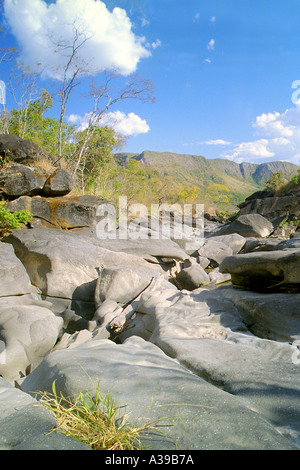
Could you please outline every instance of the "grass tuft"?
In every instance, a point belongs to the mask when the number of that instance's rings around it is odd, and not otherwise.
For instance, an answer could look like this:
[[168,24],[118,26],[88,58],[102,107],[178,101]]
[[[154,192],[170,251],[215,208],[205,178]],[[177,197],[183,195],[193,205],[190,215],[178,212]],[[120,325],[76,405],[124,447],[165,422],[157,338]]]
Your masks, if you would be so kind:
[[[46,392],[39,394],[41,403],[54,414],[57,422],[57,427],[53,430],[58,430],[64,434],[88,445],[94,450],[142,450],[141,433],[152,431],[164,435],[157,427],[160,421],[167,419],[167,418],[162,418],[154,422],[149,422],[137,428],[132,424],[128,422],[128,415],[124,414],[120,418],[120,407],[116,407],[110,393],[104,395],[100,391],[100,381],[97,386],[93,397],[90,393],[79,393],[75,400],[70,400],[64,397],[61,392],[59,396],[53,381],[52,389],[52,393]],[[169,418],[169,424],[175,425]]]

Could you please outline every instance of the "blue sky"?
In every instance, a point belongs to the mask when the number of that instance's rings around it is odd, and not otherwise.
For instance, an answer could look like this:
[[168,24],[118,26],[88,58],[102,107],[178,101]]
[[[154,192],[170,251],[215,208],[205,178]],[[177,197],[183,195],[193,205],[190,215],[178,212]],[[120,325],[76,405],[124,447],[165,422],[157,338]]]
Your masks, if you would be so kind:
[[[286,160],[300,165],[300,106],[297,102],[300,76],[300,0],[142,0],[3,0],[2,24],[8,32],[7,39],[9,44],[18,44],[23,52],[22,58],[28,63],[44,59],[52,60],[43,47],[41,36],[46,26],[61,24],[76,14],[90,22],[91,28],[99,32],[88,53],[95,54],[97,65],[118,63],[125,78],[130,71],[152,80],[155,88],[156,103],[124,102],[113,110],[119,127],[128,136],[124,151],[140,153],[145,150],[203,155],[208,158],[226,158],[238,162],[247,161],[258,163],[266,161]],[[67,110],[67,116],[72,122],[84,123],[84,117],[90,110],[82,94],[86,91],[81,88],[72,99]],[[44,79],[44,86],[51,82]]]

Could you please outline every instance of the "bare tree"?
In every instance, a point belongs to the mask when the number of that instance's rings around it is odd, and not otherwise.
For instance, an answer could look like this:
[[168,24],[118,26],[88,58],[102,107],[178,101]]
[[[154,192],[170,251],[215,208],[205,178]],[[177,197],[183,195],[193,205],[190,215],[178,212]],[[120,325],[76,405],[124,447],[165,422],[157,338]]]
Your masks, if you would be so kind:
[[[9,114],[6,107],[6,89],[7,87],[5,82],[2,79],[0,82],[0,104],[2,109],[1,116],[1,132],[8,134],[9,132]],[[7,63],[11,61],[15,58],[16,51],[16,47],[2,47],[0,50],[0,67],[2,63]],[[0,27],[0,34],[5,34],[5,31]]]
[[55,48],[54,52],[63,56],[66,58],[66,62],[62,70],[57,72],[61,75],[61,84],[58,92],[60,104],[59,132],[58,139],[58,162],[62,157],[63,125],[67,107],[71,94],[75,88],[81,83],[81,78],[88,73],[88,63],[80,57],[80,52],[87,41],[91,39],[94,34],[87,35],[85,31],[80,30],[75,21],[71,24],[73,31],[73,37],[71,43],[64,39],[56,40],[49,32],[49,38]]
[[[49,38],[55,48],[55,52],[65,57],[65,64],[62,70],[57,71],[61,83],[58,91],[60,106],[60,113],[58,139],[58,157],[57,162],[63,158],[63,153],[62,149],[63,137],[64,120],[68,103],[71,95],[74,90],[82,81],[83,77],[90,76],[92,83],[90,86],[90,96],[93,102],[92,109],[88,114],[88,120],[85,137],[76,151],[75,166],[72,174],[75,178],[84,154],[88,148],[88,143],[94,132],[96,127],[99,126],[103,117],[113,105],[120,101],[131,99],[138,99],[144,101],[153,100],[152,94],[153,88],[150,80],[141,79],[135,76],[128,78],[125,87],[116,90],[114,86],[121,75],[115,71],[110,73],[97,70],[92,71],[92,65],[82,58],[83,54],[83,49],[86,44],[95,34],[87,31],[80,25],[80,20],[76,20],[70,25],[66,25],[72,27],[73,35],[71,42],[65,39],[56,40],[53,36],[53,34],[49,34]],[[92,79],[92,75],[99,77],[100,74],[102,78],[102,85],[96,85]]]
[[119,75],[115,72],[111,73],[105,72],[103,75],[105,76],[104,85],[98,86],[93,83],[90,87],[91,88],[90,95],[93,99],[93,109],[89,114],[85,135],[85,136],[78,150],[78,157],[73,172],[73,177],[75,177],[84,154],[88,151],[88,144],[94,133],[97,127],[99,127],[104,116],[112,106],[121,101],[132,99],[137,99],[144,102],[147,101],[153,101],[153,87],[151,81],[147,79],[142,79],[136,76],[130,77],[127,81],[126,86],[119,90],[114,90],[112,86],[119,77]]
[[18,64],[14,69],[13,67],[11,76],[7,87],[13,97],[16,104],[17,114],[17,123],[18,135],[24,140],[28,125],[28,113],[31,105],[38,97],[41,91],[38,85],[38,79],[42,72],[39,70],[40,64],[37,64],[37,69],[33,72],[29,66]]

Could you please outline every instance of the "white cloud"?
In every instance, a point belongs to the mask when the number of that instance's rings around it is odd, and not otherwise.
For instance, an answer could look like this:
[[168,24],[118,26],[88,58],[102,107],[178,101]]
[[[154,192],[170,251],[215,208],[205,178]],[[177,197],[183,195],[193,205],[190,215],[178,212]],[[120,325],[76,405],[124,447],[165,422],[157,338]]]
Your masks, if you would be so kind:
[[[99,125],[100,127],[107,126],[113,128],[117,132],[127,137],[142,134],[149,132],[150,128],[145,120],[144,120],[134,113],[130,113],[127,115],[119,110],[114,112],[110,112],[104,115]],[[68,118],[68,123],[77,125],[77,130],[81,131],[85,130],[88,126],[90,114],[86,113],[83,117],[79,115],[75,114],[71,114]]]
[[202,62],[210,64],[212,62],[210,58],[207,58]]
[[214,16],[212,16],[210,20],[210,21],[213,25],[216,21],[216,17]]
[[266,135],[271,137],[276,136],[285,137],[289,137],[293,136],[293,126],[288,125],[285,121],[285,113],[281,115],[278,111],[273,113],[264,113],[257,117],[256,121],[253,125],[259,133],[263,132]]
[[193,21],[194,23],[199,22],[200,18],[200,14],[198,11],[194,16]]
[[151,45],[153,49],[155,49],[161,46],[162,44],[160,40],[158,38],[154,43],[153,41]]
[[237,163],[246,162],[252,161],[259,158],[270,158],[275,156],[274,152],[271,152],[268,148],[269,141],[266,139],[261,139],[255,141],[249,142],[245,142],[241,143],[235,147],[233,153],[229,154],[224,154],[223,157],[237,162]]
[[214,140],[210,140],[203,142],[204,144],[209,145],[231,145],[232,143],[228,141],[226,141],[222,139],[218,139]]
[[255,130],[255,135],[262,138],[249,142],[244,142],[234,147],[231,153],[223,154],[223,157],[239,162],[260,162],[270,158],[273,160],[287,161],[300,165],[300,102],[293,107],[288,109],[281,113],[276,111],[262,114],[256,117],[253,127]]
[[214,50],[215,48],[215,39],[211,39],[208,44],[207,47],[208,50]]
[[34,66],[38,62],[49,66],[46,73],[55,78],[59,78],[57,69],[65,65],[67,59],[60,54],[56,54],[49,35],[53,37],[54,42],[63,41],[71,45],[74,37],[74,22],[79,30],[83,30],[90,38],[79,51],[78,60],[84,61],[90,65],[90,72],[102,71],[108,69],[117,68],[121,74],[127,75],[135,71],[140,60],[151,55],[150,51],[145,47],[146,39],[135,35],[132,30],[132,24],[125,10],[121,8],[115,8],[110,12],[102,0],[58,0],[54,3],[48,3],[44,0],[4,0],[4,11],[6,19],[21,48],[21,60],[28,65]]
[[81,117],[80,116],[75,114],[71,114],[68,118],[68,122],[71,124],[77,124],[81,121]]
[[149,22],[146,18],[142,18],[141,23],[142,27],[148,26],[150,24],[150,20]]

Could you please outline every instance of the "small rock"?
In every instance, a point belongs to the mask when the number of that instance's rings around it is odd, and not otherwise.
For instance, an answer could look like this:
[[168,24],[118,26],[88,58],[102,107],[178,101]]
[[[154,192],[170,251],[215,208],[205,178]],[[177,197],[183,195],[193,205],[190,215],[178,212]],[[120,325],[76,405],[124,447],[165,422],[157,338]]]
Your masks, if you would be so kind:
[[210,264],[214,266],[218,266],[226,257],[233,254],[233,250],[226,244],[222,242],[214,240],[213,238],[207,240],[204,244],[198,251],[199,255],[209,259],[210,260]]
[[62,169],[58,169],[47,179],[43,188],[43,193],[47,196],[55,197],[58,196],[62,196],[66,195],[70,193],[74,187],[74,181],[72,177],[66,170]]
[[210,280],[208,274],[204,270],[199,264],[195,264],[187,268],[182,269],[178,275],[177,273],[176,280],[179,285],[181,289],[185,289],[191,291],[196,289],[207,284],[209,284]]

